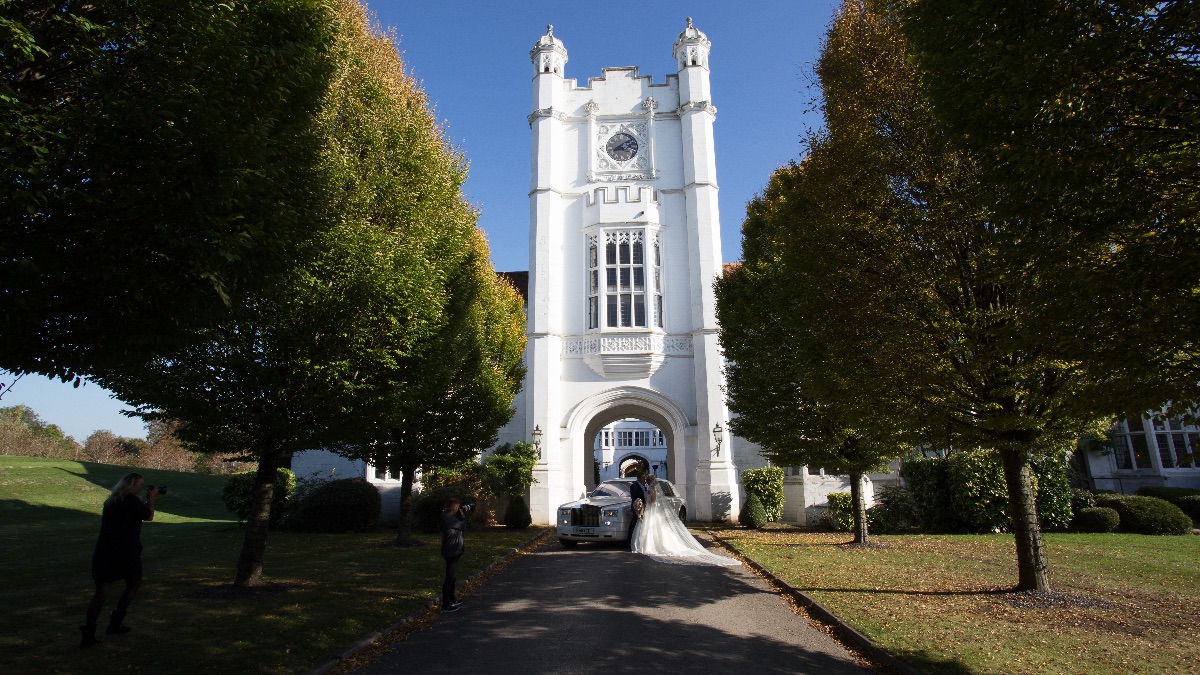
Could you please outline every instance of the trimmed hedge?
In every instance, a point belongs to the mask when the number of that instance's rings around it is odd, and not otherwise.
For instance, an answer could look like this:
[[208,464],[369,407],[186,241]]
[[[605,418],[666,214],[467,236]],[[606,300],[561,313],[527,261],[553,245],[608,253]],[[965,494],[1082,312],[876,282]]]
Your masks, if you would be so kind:
[[827,495],[828,509],[827,514],[828,526],[835,531],[849,531],[853,526],[853,502],[851,493],[831,493]]
[[[1007,491],[999,453],[989,450],[972,450],[941,458],[913,458],[905,462],[901,473],[907,482],[914,512],[922,529],[935,532],[1008,532],[1011,526]],[[1054,455],[1033,457],[1030,462],[1041,528],[1048,530],[1066,529],[1071,520],[1071,494],[1066,469],[1066,457]]]
[[1190,534],[1193,520],[1175,505],[1164,500],[1153,497],[1130,495],[1102,495],[1097,498],[1098,505],[1116,510],[1120,517],[1120,530],[1129,532],[1153,535],[1175,535]]
[[757,496],[769,522],[779,521],[782,517],[782,513],[785,500],[783,484],[784,472],[780,467],[769,466],[756,469],[749,469],[742,472],[742,484],[746,492]]
[[519,495],[515,495],[510,499],[503,518],[503,522],[506,527],[512,529],[524,529],[529,527],[532,522],[530,511],[523,497]]
[[879,534],[892,534],[908,532],[918,528],[918,521],[915,506],[911,495],[906,488],[895,485],[883,485],[878,488],[876,495],[876,504],[866,510],[870,531]]
[[1200,521],[1200,495],[1191,495],[1178,498],[1175,503],[1184,513],[1196,521]]
[[1071,529],[1079,532],[1092,533],[1104,533],[1116,530],[1120,522],[1120,515],[1115,509],[1104,507],[1081,508],[1076,514],[1071,524]]
[[1073,513],[1077,514],[1084,509],[1092,508],[1096,508],[1096,495],[1092,492],[1088,490],[1079,488],[1072,488],[1070,492],[1071,508]]
[[[256,472],[246,472],[231,475],[222,492],[222,500],[228,510],[237,516],[240,522],[248,521],[253,503],[253,496]],[[281,468],[277,470],[270,513],[270,525],[275,526],[281,523],[289,508],[289,498],[296,487],[296,476],[290,469]]]
[[367,530],[376,526],[380,517],[381,499],[378,489],[362,477],[329,481],[316,487],[302,499],[288,515],[285,524],[287,528],[299,531],[331,533]]
[[765,526],[768,521],[765,510],[759,497],[755,493],[750,493],[739,515],[739,523],[744,526],[753,529],[760,529]]

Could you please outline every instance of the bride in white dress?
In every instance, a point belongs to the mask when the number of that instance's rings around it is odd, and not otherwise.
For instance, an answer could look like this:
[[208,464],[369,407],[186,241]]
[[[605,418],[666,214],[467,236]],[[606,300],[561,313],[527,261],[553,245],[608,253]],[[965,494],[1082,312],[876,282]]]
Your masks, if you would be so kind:
[[676,513],[663,505],[661,488],[656,482],[648,486],[649,503],[645,507],[642,520],[638,523],[632,536],[631,550],[651,557],[660,562],[675,564],[699,565],[736,566],[741,562],[733,558],[715,554],[707,550],[687,529]]

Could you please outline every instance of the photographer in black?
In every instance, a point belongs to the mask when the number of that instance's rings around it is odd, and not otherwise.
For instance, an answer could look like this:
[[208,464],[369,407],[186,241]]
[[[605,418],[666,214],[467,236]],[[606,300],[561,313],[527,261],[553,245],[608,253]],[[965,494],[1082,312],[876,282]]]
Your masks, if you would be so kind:
[[147,486],[146,502],[142,502],[137,496],[143,485],[143,477],[137,473],[128,473],[115,485],[104,504],[100,532],[93,554],[91,570],[96,590],[87,611],[85,625],[80,627],[82,634],[81,647],[89,647],[101,641],[95,638],[98,619],[112,584],[118,580],[124,580],[125,586],[105,632],[110,635],[126,634],[131,630],[122,623],[131,602],[142,582],[142,547],[140,536],[142,521],[153,520],[155,498],[167,492],[165,487]]
[[462,505],[458,499],[450,498],[443,507],[440,529],[443,535],[441,553],[446,562],[446,572],[442,590],[441,612],[455,612],[462,604],[454,599],[458,564],[464,552],[463,532],[466,524],[466,515],[474,505]]

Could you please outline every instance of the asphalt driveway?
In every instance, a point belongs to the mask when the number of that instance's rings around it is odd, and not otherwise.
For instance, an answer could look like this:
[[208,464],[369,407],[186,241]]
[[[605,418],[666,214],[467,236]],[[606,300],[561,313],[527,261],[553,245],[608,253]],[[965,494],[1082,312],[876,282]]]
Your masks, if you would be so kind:
[[757,577],[743,567],[730,568],[669,565],[619,549],[586,544],[567,551],[554,542],[520,558],[488,582],[456,612],[442,614],[429,629],[412,634],[356,673],[453,673],[457,674],[552,673],[822,673],[865,673],[833,639],[815,629]]

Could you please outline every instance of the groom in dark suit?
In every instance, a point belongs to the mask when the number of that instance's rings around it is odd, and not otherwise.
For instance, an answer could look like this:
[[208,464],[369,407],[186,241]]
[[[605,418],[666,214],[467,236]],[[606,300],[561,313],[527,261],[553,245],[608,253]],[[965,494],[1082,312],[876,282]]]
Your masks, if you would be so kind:
[[636,480],[630,484],[630,488],[633,510],[639,520],[642,518],[646,504],[648,503],[648,496],[645,488],[646,474],[644,470],[639,469],[636,474]]

